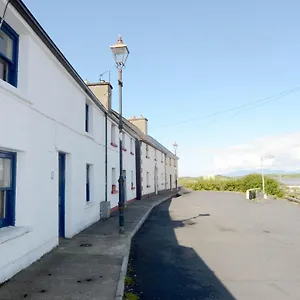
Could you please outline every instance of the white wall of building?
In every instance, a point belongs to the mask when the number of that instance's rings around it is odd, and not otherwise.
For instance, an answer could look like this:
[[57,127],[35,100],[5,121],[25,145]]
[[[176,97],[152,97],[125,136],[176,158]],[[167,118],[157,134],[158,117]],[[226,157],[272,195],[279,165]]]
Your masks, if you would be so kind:
[[[6,21],[19,35],[18,85],[17,89],[0,79],[0,149],[17,153],[16,201],[15,226],[0,228],[0,282],[4,281],[39,258],[58,244],[58,223],[59,219],[58,196],[58,152],[65,152],[66,156],[65,237],[71,237],[98,220],[100,216],[100,202],[105,200],[105,115],[86,95],[75,81],[38,37],[10,5]],[[155,149],[149,145],[149,158],[146,158],[146,144],[141,142],[142,175],[142,195],[155,193],[155,169],[157,169],[157,186],[159,191],[167,188],[165,178],[174,171],[171,166],[165,164],[165,158],[161,163],[161,153],[157,150],[155,162]],[[118,128],[116,123],[116,137],[117,148],[111,145],[111,125],[115,121],[108,119],[108,135],[107,196],[112,208],[117,206],[119,194],[111,194],[112,180],[112,168],[115,168],[115,182],[118,191],[119,163]],[[130,141],[134,137],[125,132],[125,147],[127,151],[123,151],[123,162],[126,173],[126,195],[128,201],[136,198],[136,186],[135,147],[130,148]],[[90,201],[86,202],[86,164],[91,165],[90,188]],[[85,106],[88,102],[90,109],[90,133],[85,133]],[[0,0],[0,11],[4,10],[4,2]],[[132,190],[132,176],[134,185]]]
[[[154,178],[155,170],[155,149],[151,146],[143,142],[141,142],[141,177],[142,195],[150,194],[155,192]],[[148,147],[148,151],[147,153],[147,149]]]
[[[108,122],[108,201],[110,201],[111,208],[113,209],[117,207],[119,199],[119,186],[118,179],[120,174],[119,171],[119,131],[117,123],[109,119]],[[126,201],[130,201],[136,198],[136,178],[135,155],[134,138],[125,131],[125,145],[123,145],[123,168],[126,172],[126,177],[125,181],[126,187]],[[115,132],[113,144],[117,145],[117,147],[112,145],[112,138],[111,134],[112,132],[111,127],[113,123]],[[118,193],[114,194],[112,192],[112,186],[114,183],[117,187]],[[133,176],[134,189],[131,188],[131,176]],[[130,141],[132,138],[133,144],[132,148],[130,150]],[[115,170],[115,176],[112,176],[112,171],[113,167]]]
[[165,154],[158,150],[156,150],[157,161],[156,162],[157,169],[158,183],[158,191],[162,191],[165,190],[165,161],[164,163],[165,158]]
[[[142,195],[146,195],[151,193],[155,193],[155,175],[157,178],[157,191],[160,192],[164,191],[166,188],[166,175],[165,158],[165,154],[153,147],[143,142],[141,144],[141,150],[142,180]],[[148,174],[149,181],[147,184],[147,172]],[[147,146],[148,148],[148,158],[147,155]],[[150,187],[147,186],[149,182]],[[156,175],[155,174],[156,171]]]
[[[87,99],[85,94],[52,54],[27,25],[20,18],[17,14],[8,13],[7,23],[20,35],[18,87],[14,87],[0,80],[0,127],[5,130],[0,130],[0,149],[17,153],[16,204],[15,227],[0,228],[0,282],[4,281],[50,250],[58,244],[58,150],[67,153],[66,174],[66,200],[65,233],[66,237],[71,237],[99,219],[100,213],[100,202],[104,200],[104,157],[105,153],[104,140],[104,113],[89,101],[93,121],[91,134],[85,134],[85,106]],[[86,164],[91,164],[91,201],[87,203],[85,195],[86,179]],[[0,9],[4,8],[1,1]]]
[[178,162],[178,160],[175,164],[175,161],[174,157],[166,156],[165,168],[166,170],[166,189],[170,189],[174,190],[176,187],[177,168],[176,165]]

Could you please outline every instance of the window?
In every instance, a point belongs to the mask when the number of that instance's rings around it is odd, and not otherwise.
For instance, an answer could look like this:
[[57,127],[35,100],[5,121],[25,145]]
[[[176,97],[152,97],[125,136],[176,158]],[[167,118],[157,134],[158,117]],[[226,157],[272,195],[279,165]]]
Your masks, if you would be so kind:
[[8,153],[0,152],[0,228],[2,227],[14,225],[15,207],[14,191],[15,173],[15,155],[12,153]]
[[118,193],[117,188],[117,182],[116,173],[116,169],[114,168],[112,168],[112,189],[111,193],[114,194]]
[[164,158],[163,153],[161,153],[161,154],[161,160],[162,164],[164,161],[163,157]]
[[146,175],[146,187],[149,188],[150,187],[149,180],[149,172],[147,172]]
[[157,150],[155,148],[155,161],[157,161]]
[[134,155],[134,151],[133,153],[134,150],[133,147],[134,143],[132,137],[130,140],[130,154]]
[[116,125],[112,124],[111,125],[111,145],[115,147],[117,147],[116,140]]
[[171,158],[169,158],[169,164],[171,167]]
[[126,135],[123,131],[122,136],[122,149],[125,151],[127,151],[126,146]]
[[86,202],[89,202],[90,200],[90,177],[91,165],[87,164],[86,167]]
[[149,158],[149,148],[147,144],[146,147],[146,158]]
[[12,29],[4,22],[0,31],[0,79],[5,81],[16,87],[17,85],[17,79],[18,47],[18,42],[19,38],[15,31]]
[[134,184],[134,173],[135,172],[131,171],[131,190],[134,190],[135,189]]
[[88,132],[89,132],[89,116],[90,112],[89,111],[90,109],[89,104],[86,103],[85,106],[85,131]]
[[164,176],[162,172],[161,175],[161,185],[164,185]]

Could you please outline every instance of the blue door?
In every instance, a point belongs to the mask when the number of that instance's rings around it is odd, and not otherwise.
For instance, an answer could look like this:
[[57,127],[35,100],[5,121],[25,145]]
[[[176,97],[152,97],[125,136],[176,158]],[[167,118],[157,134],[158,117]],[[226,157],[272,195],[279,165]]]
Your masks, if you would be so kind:
[[60,153],[58,154],[59,164],[58,184],[59,186],[59,237],[65,237],[65,174],[66,154],[64,153]]
[[5,152],[0,151],[0,228],[7,226],[13,226],[15,222],[15,191],[16,169],[16,157],[15,153],[11,153]]

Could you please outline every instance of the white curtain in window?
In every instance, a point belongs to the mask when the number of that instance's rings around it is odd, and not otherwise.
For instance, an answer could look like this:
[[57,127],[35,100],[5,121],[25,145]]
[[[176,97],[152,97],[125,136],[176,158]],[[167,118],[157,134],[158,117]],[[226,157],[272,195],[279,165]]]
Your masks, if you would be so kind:
[[13,42],[12,40],[7,34],[0,30],[0,52],[5,55],[8,59],[12,60],[13,56]]
[[10,188],[11,186],[11,161],[10,159],[0,158],[0,188]]

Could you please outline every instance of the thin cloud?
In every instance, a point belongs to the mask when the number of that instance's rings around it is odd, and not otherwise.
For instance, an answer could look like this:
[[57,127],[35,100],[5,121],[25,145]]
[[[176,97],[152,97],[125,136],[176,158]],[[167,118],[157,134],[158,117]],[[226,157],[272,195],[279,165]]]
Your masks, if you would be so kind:
[[246,169],[256,169],[260,167],[260,161],[261,157],[268,157],[273,154],[274,158],[265,160],[264,163],[265,166],[272,169],[279,168],[283,170],[293,170],[300,169],[300,132],[296,132],[261,138],[257,139],[246,145],[237,145],[227,148],[220,152],[214,158],[214,165],[216,170],[221,171],[226,171]]

